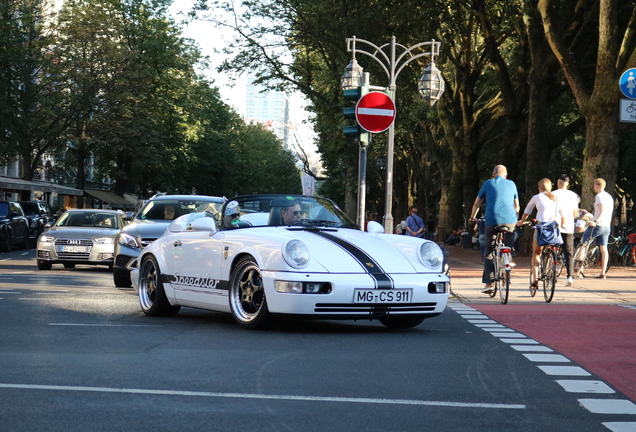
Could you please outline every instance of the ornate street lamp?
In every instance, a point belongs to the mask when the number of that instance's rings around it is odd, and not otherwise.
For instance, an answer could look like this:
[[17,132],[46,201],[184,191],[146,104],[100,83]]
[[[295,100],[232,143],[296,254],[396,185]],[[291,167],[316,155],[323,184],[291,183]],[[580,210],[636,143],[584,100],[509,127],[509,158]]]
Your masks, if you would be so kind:
[[436,66],[434,61],[431,61],[424,71],[418,83],[418,90],[422,98],[432,106],[440,99],[445,89],[445,83],[440,71]]
[[[346,39],[347,45],[347,52],[353,52],[352,59],[342,78],[342,87],[345,88],[345,78],[353,77],[356,66],[360,68],[360,77],[363,73],[356,60],[356,53],[363,54],[375,60],[386,73],[388,80],[387,93],[395,103],[396,97],[396,78],[407,64],[422,57],[429,57],[430,63],[424,71],[418,85],[418,89],[423,99],[433,106],[441,96],[444,90],[444,81],[439,70],[435,65],[434,59],[439,53],[441,43],[433,40],[416,44],[409,48],[397,43],[394,35],[390,43],[379,46],[363,39],[354,37]],[[392,211],[393,167],[394,151],[394,123],[388,129],[386,168],[385,214],[384,219],[385,233],[392,233],[394,229]],[[371,51],[356,48],[358,42]],[[426,47],[429,51],[421,52]],[[399,49],[399,53],[395,52]]]
[[362,84],[363,78],[363,69],[358,63],[354,57],[350,62],[345,69],[343,74],[341,78],[341,88],[345,90],[357,88]]

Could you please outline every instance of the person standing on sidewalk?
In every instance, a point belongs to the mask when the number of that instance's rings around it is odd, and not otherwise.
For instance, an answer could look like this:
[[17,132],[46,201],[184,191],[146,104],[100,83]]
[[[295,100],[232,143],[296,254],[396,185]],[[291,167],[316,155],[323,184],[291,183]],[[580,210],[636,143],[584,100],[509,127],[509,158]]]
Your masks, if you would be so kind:
[[422,218],[418,216],[418,209],[415,207],[411,207],[410,211],[410,215],[406,218],[406,235],[411,236],[418,237],[422,237],[424,232],[425,226],[424,222]]
[[472,208],[470,222],[475,223],[477,214],[482,203],[486,200],[485,211],[485,241],[486,245],[482,281],[485,285],[484,293],[489,294],[493,291],[494,273],[494,244],[496,240],[495,227],[506,226],[510,230],[504,236],[504,243],[512,249],[514,242],[514,231],[519,209],[519,203],[517,187],[513,181],[507,179],[507,168],[503,165],[498,165],[493,170],[492,179],[487,180],[480,188]]
[[614,205],[613,199],[609,193],[605,192],[606,181],[601,178],[597,178],[594,182],[594,192],[597,193],[594,206],[594,218],[590,223],[588,228],[584,234],[582,241],[585,242],[591,238],[595,240],[601,252],[601,262],[602,260],[601,274],[596,278],[605,279],[605,274],[608,262],[608,251],[607,247],[609,236],[611,229],[612,214]]
[[561,227],[561,233],[563,240],[562,249],[566,265],[567,278],[566,287],[573,287],[574,253],[574,220],[578,214],[578,209],[579,197],[575,192],[568,190],[570,178],[567,174],[562,174],[557,181],[557,190],[553,192],[560,206],[563,210],[564,223]]

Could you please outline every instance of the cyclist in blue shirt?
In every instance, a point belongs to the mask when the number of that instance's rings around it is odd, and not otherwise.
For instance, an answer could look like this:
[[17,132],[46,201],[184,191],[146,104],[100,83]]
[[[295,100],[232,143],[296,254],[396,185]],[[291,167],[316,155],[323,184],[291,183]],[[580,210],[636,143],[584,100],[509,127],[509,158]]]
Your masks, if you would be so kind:
[[493,253],[496,238],[495,227],[508,226],[509,232],[504,235],[504,243],[512,248],[514,244],[514,231],[519,210],[519,201],[517,188],[514,182],[507,179],[507,168],[502,165],[498,165],[493,170],[492,179],[487,180],[480,188],[472,208],[470,221],[474,223],[481,204],[485,201],[485,244],[484,269],[482,281],[485,285],[484,293],[489,294],[493,291],[494,274]]

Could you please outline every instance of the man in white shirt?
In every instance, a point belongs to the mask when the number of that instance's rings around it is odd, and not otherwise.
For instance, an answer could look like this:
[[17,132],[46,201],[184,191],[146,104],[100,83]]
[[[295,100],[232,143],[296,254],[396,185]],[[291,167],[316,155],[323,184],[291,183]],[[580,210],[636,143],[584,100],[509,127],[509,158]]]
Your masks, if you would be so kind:
[[607,245],[609,236],[611,229],[612,214],[614,206],[614,202],[612,196],[608,193],[604,191],[606,184],[605,179],[599,178],[594,181],[594,192],[597,193],[594,206],[594,218],[589,227],[584,234],[582,241],[586,241],[591,238],[595,238],[601,252],[602,265],[601,269],[601,273],[597,278],[602,279],[606,278],[605,273],[607,268],[608,258],[608,252]]
[[552,193],[556,196],[558,206],[562,208],[564,217],[563,224],[560,228],[563,241],[562,249],[566,265],[567,278],[566,287],[573,287],[574,251],[574,220],[578,214],[579,202],[579,197],[575,192],[568,190],[570,178],[567,174],[562,174],[557,181],[557,187],[559,188]]

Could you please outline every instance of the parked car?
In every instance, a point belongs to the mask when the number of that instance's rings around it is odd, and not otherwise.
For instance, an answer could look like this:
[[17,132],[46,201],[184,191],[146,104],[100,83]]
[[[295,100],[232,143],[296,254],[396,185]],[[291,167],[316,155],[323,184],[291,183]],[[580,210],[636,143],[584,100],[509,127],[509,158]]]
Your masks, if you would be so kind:
[[126,224],[122,211],[97,209],[71,209],[62,214],[53,226],[38,237],[36,254],[37,260],[37,265],[40,270],[50,270],[53,264],[60,263],[66,268],[73,268],[79,264],[113,266],[114,241],[115,237]]
[[51,209],[46,202],[37,200],[35,201],[18,201],[24,212],[29,224],[29,234],[30,238],[35,239],[44,231],[44,227],[53,220]]
[[193,195],[156,195],[143,204],[130,224],[126,226],[116,238],[114,251],[115,255],[113,270],[113,279],[116,287],[131,287],[130,270],[126,267],[142,250],[163,234],[172,221],[177,217],[194,212],[207,211],[220,222],[220,211],[225,199],[221,197]]
[[0,250],[8,253],[15,244],[22,249],[29,249],[29,224],[28,220],[25,216],[22,207],[16,202],[0,201]]
[[444,274],[442,249],[433,242],[419,238],[386,234],[380,224],[373,221],[368,224],[368,232],[361,231],[332,201],[320,197],[276,195],[237,196],[223,206],[224,219],[221,228],[217,228],[216,220],[203,213],[195,213],[175,219],[162,236],[142,251],[135,261],[130,264],[132,281],[138,294],[142,311],[151,316],[173,316],[184,306],[231,313],[237,323],[246,328],[262,328],[274,317],[363,320],[378,320],[387,327],[406,328],[417,326],[425,319],[439,315],[445,309],[449,295],[449,278]]

